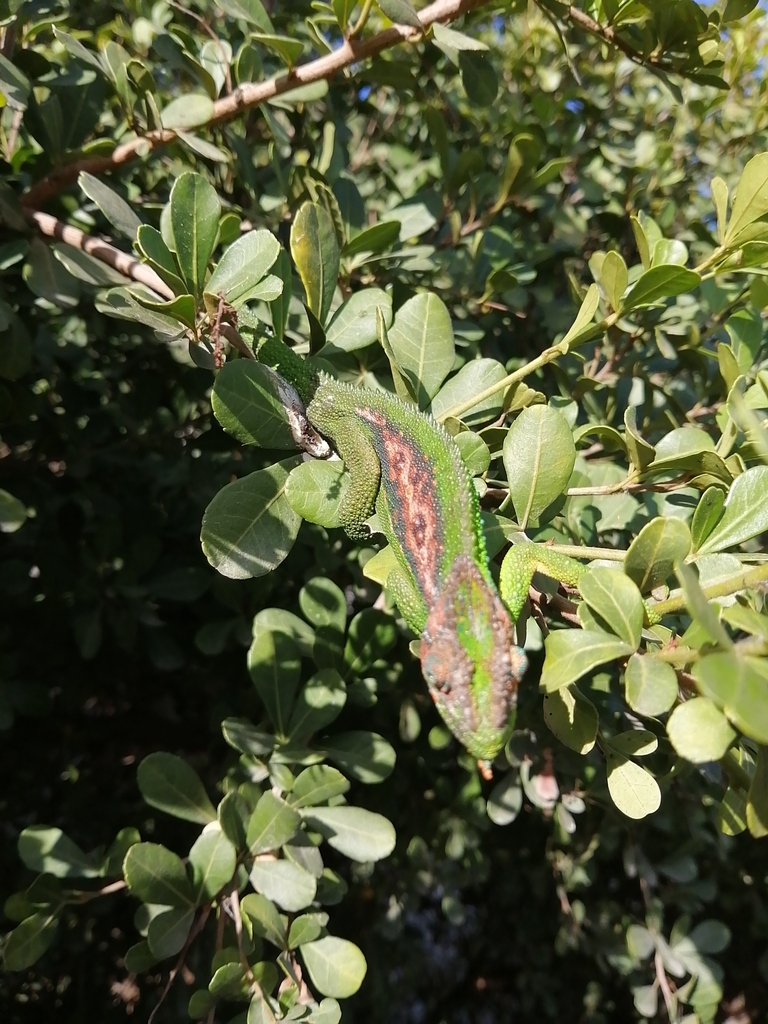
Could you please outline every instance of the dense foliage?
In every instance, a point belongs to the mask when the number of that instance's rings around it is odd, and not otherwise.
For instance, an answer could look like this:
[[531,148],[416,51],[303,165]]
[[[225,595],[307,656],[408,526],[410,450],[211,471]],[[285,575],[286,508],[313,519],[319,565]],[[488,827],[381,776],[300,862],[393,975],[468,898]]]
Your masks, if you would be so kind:
[[[768,566],[760,537],[768,530],[768,367],[763,316],[768,304],[768,133],[765,126],[767,31],[751,0],[526,5],[445,0],[415,9],[406,0],[75,4],[4,0],[0,66],[2,169],[0,188],[0,593],[0,724],[4,731],[2,1020],[161,1020],[497,1022],[512,1020],[756,1020],[768,1009],[768,910],[763,839],[768,833]],[[254,355],[265,338],[281,339],[314,364],[362,387],[385,388],[431,412],[455,438],[478,486],[489,553],[498,565],[525,537],[591,564],[572,589],[538,574],[517,632],[530,657],[512,735],[488,782],[438,718],[385,581],[392,562],[377,538],[353,543],[337,526],[343,466],[298,454],[283,397]]]

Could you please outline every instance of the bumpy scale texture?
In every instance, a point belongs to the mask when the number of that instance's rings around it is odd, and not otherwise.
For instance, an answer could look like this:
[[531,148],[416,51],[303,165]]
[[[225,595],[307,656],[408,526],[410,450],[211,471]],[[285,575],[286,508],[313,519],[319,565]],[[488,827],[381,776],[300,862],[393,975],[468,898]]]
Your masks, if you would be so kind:
[[421,637],[421,658],[424,675],[439,712],[456,736],[483,762],[489,762],[502,747],[511,726],[518,682],[527,667],[524,653],[514,645],[511,620],[497,593],[489,571],[476,491],[469,473],[451,437],[433,419],[386,393],[356,388],[321,374],[318,388],[306,411],[311,424],[332,441],[350,472],[350,485],[340,510],[341,523],[352,537],[363,539],[368,535],[364,523],[375,511],[401,568],[386,581],[408,625]]

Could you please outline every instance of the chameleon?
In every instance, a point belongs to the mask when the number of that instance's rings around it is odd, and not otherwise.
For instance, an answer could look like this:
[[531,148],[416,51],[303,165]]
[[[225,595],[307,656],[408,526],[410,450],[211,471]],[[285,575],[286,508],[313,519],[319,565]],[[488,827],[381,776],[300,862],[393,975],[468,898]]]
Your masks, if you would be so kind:
[[502,750],[513,727],[518,687],[528,665],[525,653],[515,642],[512,618],[493,581],[482,528],[476,488],[457,447],[447,431],[430,416],[387,392],[355,387],[316,370],[278,339],[266,338],[256,343],[256,358],[288,381],[304,403],[309,424],[332,443],[349,472],[349,485],[340,504],[339,519],[349,536],[357,541],[370,538],[369,520],[375,512],[382,530],[395,555],[397,566],[387,577],[386,585],[407,625],[420,638],[419,651],[422,672],[436,708],[450,730],[476,759],[485,778],[491,777],[491,762]]

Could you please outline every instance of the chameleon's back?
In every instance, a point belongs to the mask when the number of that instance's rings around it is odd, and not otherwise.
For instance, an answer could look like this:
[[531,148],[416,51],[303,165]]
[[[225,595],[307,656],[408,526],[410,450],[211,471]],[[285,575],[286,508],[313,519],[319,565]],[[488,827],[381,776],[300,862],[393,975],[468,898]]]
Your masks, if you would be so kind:
[[436,421],[385,392],[353,387],[322,375],[320,387],[308,410],[311,421],[324,433],[331,437],[354,475],[355,467],[345,456],[346,433],[352,428],[350,416],[366,431],[375,451],[381,470],[381,486],[387,508],[376,507],[388,517],[398,555],[405,561],[428,608],[432,606],[457,557],[467,555],[490,583],[476,491],[471,477],[454,442]]

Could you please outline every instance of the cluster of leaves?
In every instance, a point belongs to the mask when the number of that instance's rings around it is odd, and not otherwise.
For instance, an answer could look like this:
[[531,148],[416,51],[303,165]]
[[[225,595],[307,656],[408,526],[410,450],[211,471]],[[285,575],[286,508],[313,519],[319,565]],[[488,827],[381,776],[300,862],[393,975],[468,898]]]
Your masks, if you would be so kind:
[[[336,49],[342,33],[365,44],[389,16],[414,26],[409,3],[313,5],[269,15],[257,0],[182,13],[163,5],[82,10],[53,29],[34,4],[8,11],[17,45],[0,56],[5,154],[0,269],[5,335],[0,350],[3,462],[15,466],[0,497],[0,522],[9,550],[0,577],[10,610],[3,640],[2,718],[83,704],[95,689],[118,699],[177,686],[180,706],[205,703],[236,756],[221,748],[205,779],[221,793],[215,809],[193,768],[174,755],[151,753],[138,768],[145,803],[203,829],[145,843],[154,825],[127,795],[97,794],[121,830],[109,850],[86,855],[58,826],[22,830],[18,847],[27,875],[7,904],[6,967],[20,971],[72,941],[73,911],[125,886],[142,903],[123,970],[147,978],[158,961],[195,962],[194,1019],[247,1010],[248,1020],[334,1020],[369,966],[368,982],[352,1003],[369,1019],[477,1015],[484,977],[496,1020],[525,1012],[560,1019],[582,992],[585,1020],[628,1019],[628,990],[639,1016],[712,1021],[724,988],[753,983],[754,936],[768,934],[753,888],[761,857],[729,837],[766,834],[765,620],[759,535],[766,529],[764,284],[766,188],[762,30],[748,3],[715,6],[639,4],[585,9],[646,72],[584,41],[563,48],[547,18],[489,6],[457,29],[442,26],[341,76],[272,97],[246,118],[205,128],[235,88]],[[392,605],[376,598],[389,569],[386,552],[345,542],[337,527],[341,464],[277,458],[295,445],[283,404],[252,352],[269,331],[341,378],[394,391],[446,423],[477,481],[491,556],[526,536],[598,562],[579,576],[580,602],[566,601],[544,576],[526,635],[531,658],[515,731],[488,787],[433,714]],[[30,231],[32,207],[76,179],[80,188],[57,201],[57,215],[82,229],[130,242],[152,276],[128,288],[119,265],[66,235],[51,245]],[[43,799],[15,811],[14,828],[47,817],[93,846],[110,836],[91,804],[77,825]],[[217,748],[185,722],[177,749]],[[142,750],[171,747],[164,717]],[[574,9],[548,3],[547,14],[567,27]],[[343,880],[370,894],[360,914]],[[121,151],[143,158],[164,144],[163,157],[127,165]],[[510,994],[500,980],[513,972],[526,981]],[[244,645],[255,688],[242,687]],[[439,960],[453,971],[427,985]],[[122,171],[107,187],[102,168]]]

